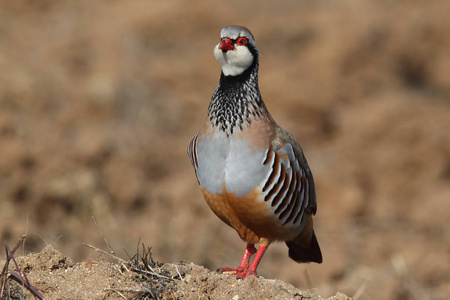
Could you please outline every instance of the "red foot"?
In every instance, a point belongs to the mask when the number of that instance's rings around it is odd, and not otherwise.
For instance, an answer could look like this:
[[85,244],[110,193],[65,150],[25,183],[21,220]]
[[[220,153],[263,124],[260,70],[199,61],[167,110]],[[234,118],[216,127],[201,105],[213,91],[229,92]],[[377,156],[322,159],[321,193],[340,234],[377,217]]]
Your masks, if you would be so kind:
[[249,277],[251,275],[257,276],[255,271],[252,271],[248,268],[240,267],[234,268],[226,267],[222,267],[224,268],[219,268],[215,271],[221,273],[221,274],[234,275],[236,279],[245,279]]
[[258,277],[255,271],[252,271],[248,269],[244,271],[236,274],[235,277],[237,279],[243,279],[243,280],[248,278],[251,274],[252,275],[256,277]]
[[[268,246],[260,246],[257,252],[253,244],[248,244],[242,260],[240,266],[236,268],[223,267],[216,270],[217,272],[230,275],[234,274],[236,279],[245,279],[252,275],[257,277],[256,270],[260,260]],[[250,266],[249,263],[250,258],[256,251],[256,256],[254,260]]]

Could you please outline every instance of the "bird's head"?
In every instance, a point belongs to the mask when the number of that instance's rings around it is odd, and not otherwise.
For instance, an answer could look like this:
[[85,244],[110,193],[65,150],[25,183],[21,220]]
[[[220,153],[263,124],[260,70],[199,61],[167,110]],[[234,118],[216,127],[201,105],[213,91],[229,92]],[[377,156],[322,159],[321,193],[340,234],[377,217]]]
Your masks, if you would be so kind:
[[241,74],[247,70],[258,58],[258,51],[257,51],[254,38],[252,34],[246,27],[232,25],[223,28],[221,31],[221,41],[214,47],[214,54],[216,58],[222,65],[222,71],[225,76],[236,76]]

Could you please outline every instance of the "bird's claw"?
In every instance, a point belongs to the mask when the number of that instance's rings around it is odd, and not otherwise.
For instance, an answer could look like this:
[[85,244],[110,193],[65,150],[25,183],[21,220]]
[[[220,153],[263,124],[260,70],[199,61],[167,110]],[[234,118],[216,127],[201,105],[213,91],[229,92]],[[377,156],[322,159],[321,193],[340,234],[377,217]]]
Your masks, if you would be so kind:
[[255,271],[250,270],[247,266],[247,268],[241,266],[236,268],[225,267],[216,269],[216,272],[223,274],[230,275],[234,275],[236,279],[246,279],[251,275],[258,277]]
[[246,279],[251,275],[256,276],[254,277],[258,277],[255,271],[252,271],[248,269],[242,272],[235,274],[235,278],[237,279],[241,279],[245,280]]

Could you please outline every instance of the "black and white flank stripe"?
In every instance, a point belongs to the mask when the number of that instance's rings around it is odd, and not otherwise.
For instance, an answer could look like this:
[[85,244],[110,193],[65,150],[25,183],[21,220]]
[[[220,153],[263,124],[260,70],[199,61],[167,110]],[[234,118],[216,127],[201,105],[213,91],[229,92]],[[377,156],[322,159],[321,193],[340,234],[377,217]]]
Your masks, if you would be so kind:
[[303,224],[306,213],[311,214],[315,214],[316,208],[316,204],[314,184],[312,176],[308,166],[303,164],[303,160],[295,152],[291,144],[286,143],[276,152],[271,145],[268,150],[263,164],[270,165],[270,173],[262,188],[263,200],[272,208],[274,213],[283,225],[293,226]]

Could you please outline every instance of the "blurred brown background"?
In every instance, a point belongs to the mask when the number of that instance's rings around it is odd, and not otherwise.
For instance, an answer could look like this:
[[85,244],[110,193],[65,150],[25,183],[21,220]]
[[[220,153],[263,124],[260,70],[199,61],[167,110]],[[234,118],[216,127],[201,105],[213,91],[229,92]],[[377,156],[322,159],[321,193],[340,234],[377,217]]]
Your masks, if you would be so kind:
[[449,299],[450,293],[450,36],[450,1],[220,1],[20,1],[0,1],[0,237],[13,245],[22,234],[27,233],[26,250],[39,251],[49,242],[77,261],[97,257],[82,242],[108,249],[90,216],[95,216],[116,252],[123,257],[134,252],[139,239],[152,248],[156,260],[167,262],[186,260],[211,268],[238,265],[245,246],[234,231],[225,225],[209,210],[200,193],[186,150],[187,143],[204,121],[209,101],[219,79],[220,66],[213,56],[213,47],[219,40],[220,28],[232,24],[245,25],[254,33],[260,53],[260,89],[270,111],[279,124],[292,133],[303,147],[315,178],[319,206],[315,226],[324,257],[323,265],[299,265],[288,259],[285,244],[271,246],[261,265],[259,274],[268,278],[279,278],[305,289],[315,287],[322,296],[334,295],[337,290],[365,299]]

